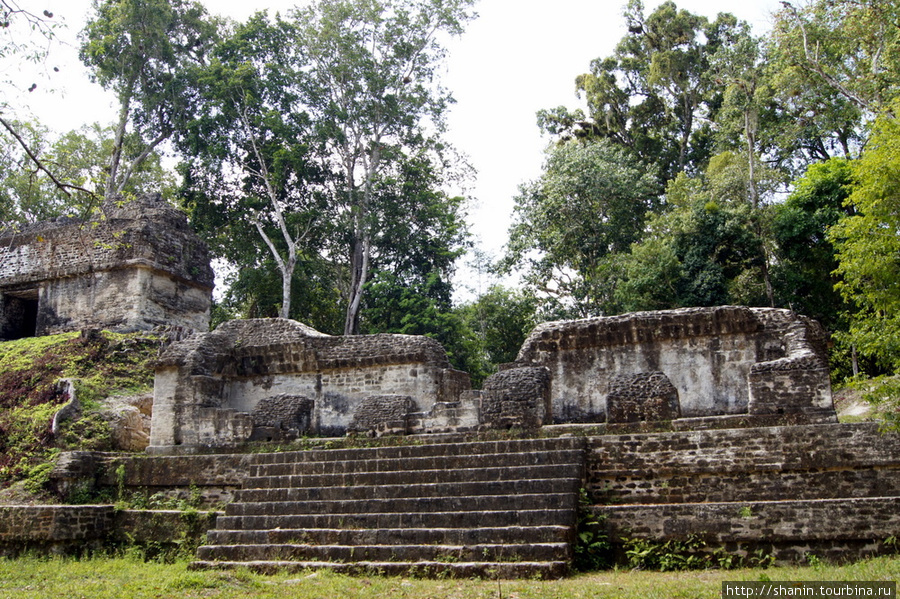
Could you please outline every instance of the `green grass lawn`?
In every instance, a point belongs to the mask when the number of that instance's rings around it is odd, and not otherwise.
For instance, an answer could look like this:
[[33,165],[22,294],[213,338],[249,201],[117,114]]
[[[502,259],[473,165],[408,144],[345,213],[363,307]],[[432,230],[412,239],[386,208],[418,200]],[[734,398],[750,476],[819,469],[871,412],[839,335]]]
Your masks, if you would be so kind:
[[343,599],[347,598],[474,599],[584,598],[661,599],[680,598],[717,599],[721,597],[721,582],[728,580],[810,580],[831,581],[900,580],[900,557],[874,559],[840,567],[818,564],[813,567],[667,572],[612,571],[578,575],[562,580],[549,581],[431,580],[388,577],[351,577],[326,573],[260,576],[242,570],[226,572],[188,572],[186,561],[173,564],[146,563],[130,558],[100,559],[25,558],[0,561],[0,598],[104,599],[109,598],[253,598]]

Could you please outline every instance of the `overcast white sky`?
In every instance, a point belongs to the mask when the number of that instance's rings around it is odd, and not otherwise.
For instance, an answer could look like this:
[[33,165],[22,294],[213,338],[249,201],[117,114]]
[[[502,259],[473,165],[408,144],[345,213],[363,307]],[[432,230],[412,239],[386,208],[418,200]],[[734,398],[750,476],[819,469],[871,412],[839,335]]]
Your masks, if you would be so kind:
[[[476,8],[480,16],[459,40],[454,40],[443,81],[458,100],[449,117],[450,139],[479,172],[470,192],[474,201],[470,214],[471,227],[483,250],[498,256],[504,244],[518,185],[539,176],[547,139],[541,138],[534,114],[542,108],[580,105],[574,93],[574,77],[588,70],[591,59],[609,55],[625,32],[621,13],[626,0],[481,0]],[[54,48],[48,67],[60,66],[61,71],[52,82],[37,79],[38,90],[21,96],[39,120],[59,132],[92,122],[112,123],[115,113],[111,99],[89,81],[77,58],[77,35],[90,8],[90,0],[20,0],[21,6],[39,13],[46,7],[69,25],[59,36],[72,45]],[[713,18],[719,12],[731,12],[752,24],[757,35],[766,31],[779,0],[675,0],[679,7]],[[242,20],[257,10],[284,11],[298,3],[294,0],[262,0],[256,3],[232,0],[204,0],[210,12]],[[662,0],[644,0],[648,12]],[[480,286],[479,282],[468,280],[461,285]]]

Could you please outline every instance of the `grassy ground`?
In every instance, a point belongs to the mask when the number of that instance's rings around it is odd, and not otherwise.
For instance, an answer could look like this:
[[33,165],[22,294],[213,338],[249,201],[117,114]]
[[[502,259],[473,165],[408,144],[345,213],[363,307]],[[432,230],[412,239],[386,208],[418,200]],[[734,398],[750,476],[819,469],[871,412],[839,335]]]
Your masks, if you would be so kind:
[[900,557],[874,559],[839,567],[818,564],[812,567],[698,571],[669,573],[614,571],[579,575],[556,581],[431,580],[377,577],[347,577],[322,572],[296,575],[260,576],[241,570],[229,572],[193,572],[187,570],[187,561],[170,564],[147,563],[128,558],[82,560],[27,558],[0,561],[0,598],[160,598],[177,597],[181,598],[254,599],[289,597],[301,599],[403,598],[408,599],[545,599],[596,599],[601,598],[634,599],[721,598],[721,581],[744,580],[897,581],[900,577]]

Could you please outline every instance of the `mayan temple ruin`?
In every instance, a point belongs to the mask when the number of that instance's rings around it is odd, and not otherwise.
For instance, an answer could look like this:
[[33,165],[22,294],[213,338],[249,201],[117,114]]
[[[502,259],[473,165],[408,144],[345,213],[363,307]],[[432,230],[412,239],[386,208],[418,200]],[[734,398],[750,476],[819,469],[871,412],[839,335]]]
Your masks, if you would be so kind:
[[93,328],[121,331],[147,330],[156,326],[181,327],[191,330],[204,330],[208,328],[213,276],[206,247],[191,230],[184,215],[155,194],[128,201],[105,201],[98,215],[85,223],[72,217],[34,224],[15,231],[0,231],[0,340]]
[[900,439],[870,423],[838,424],[832,400],[825,333],[817,323],[787,310],[728,306],[639,313],[538,325],[515,359],[472,390],[468,374],[452,368],[443,347],[429,338],[403,335],[331,336],[287,319],[234,320],[207,331],[212,276],[206,251],[178,212],[152,197],[110,208],[89,226],[68,222],[38,225],[0,239],[1,338],[9,338],[88,328],[139,330],[164,325],[197,331],[167,346],[156,360],[149,447],[146,452],[68,452],[56,462],[50,479],[61,498],[84,490],[200,498],[210,509],[185,533],[176,514],[108,506],[5,506],[0,513],[0,548],[62,551],[122,541],[204,538],[192,567],[200,569],[245,566],[261,572],[328,568],[339,572],[498,577],[560,577],[570,572],[585,510],[596,517],[617,561],[635,538],[651,543],[692,540],[700,555],[727,555],[740,562],[802,563],[810,553],[822,559],[854,559],[889,551],[886,541],[900,533]]

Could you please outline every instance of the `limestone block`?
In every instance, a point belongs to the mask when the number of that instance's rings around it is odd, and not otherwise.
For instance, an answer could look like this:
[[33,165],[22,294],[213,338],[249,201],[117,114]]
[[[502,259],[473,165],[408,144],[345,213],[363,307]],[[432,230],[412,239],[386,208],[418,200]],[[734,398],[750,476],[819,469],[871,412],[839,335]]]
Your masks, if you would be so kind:
[[152,414],[152,392],[128,396],[116,396],[105,400],[101,413],[105,420],[109,423],[111,435],[116,449],[124,451],[143,451],[149,446]]
[[542,367],[526,367],[501,371],[487,378],[483,384],[482,415],[483,425],[495,428],[536,428],[542,426],[550,417],[549,395],[550,385],[550,375],[547,369]]
[[412,397],[399,395],[380,395],[365,397],[354,412],[353,419],[348,427],[348,432],[367,432],[380,430],[382,432],[396,432],[405,433],[407,429],[407,424],[410,414],[416,410],[416,404]]
[[616,375],[610,380],[607,401],[607,421],[611,423],[650,421],[672,420],[680,417],[680,408],[677,390],[666,375],[662,371],[629,375]]
[[[259,402],[251,413],[254,429],[254,436],[268,440],[296,438],[300,435],[310,432],[313,423],[314,405],[314,400],[308,397],[300,395],[279,394],[273,397],[266,398]],[[256,429],[266,429],[265,433],[257,434]]]

